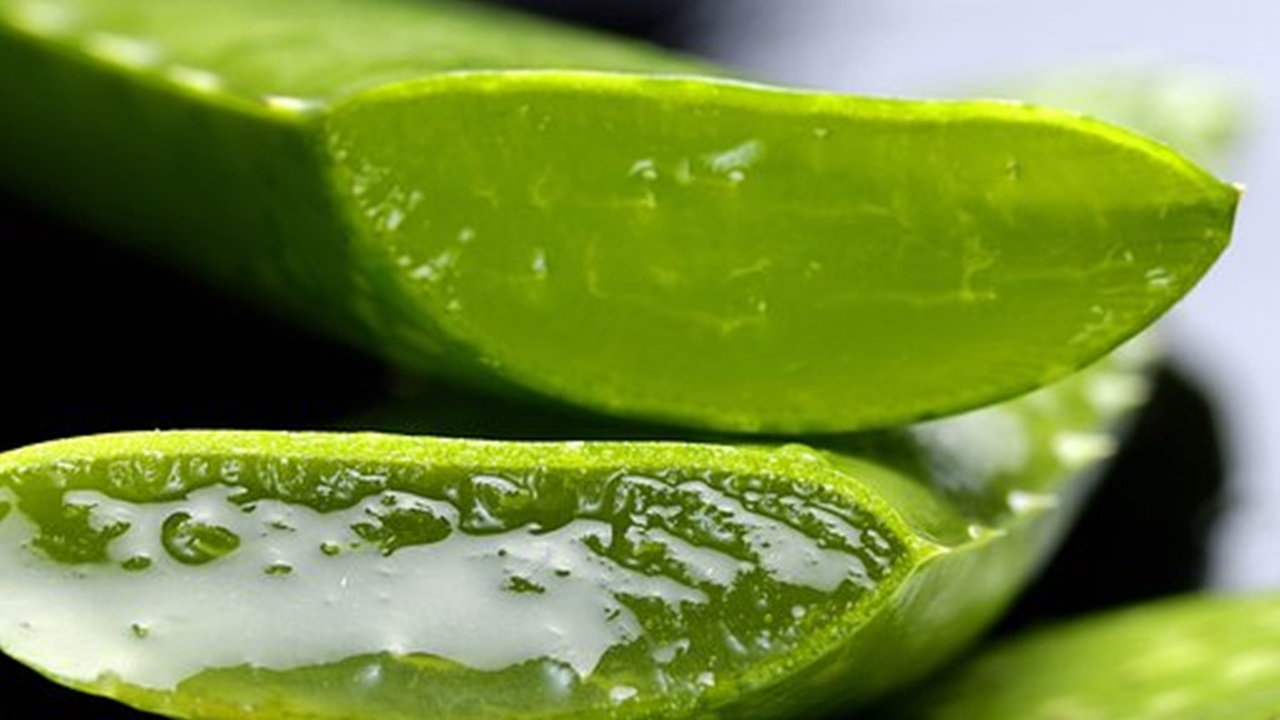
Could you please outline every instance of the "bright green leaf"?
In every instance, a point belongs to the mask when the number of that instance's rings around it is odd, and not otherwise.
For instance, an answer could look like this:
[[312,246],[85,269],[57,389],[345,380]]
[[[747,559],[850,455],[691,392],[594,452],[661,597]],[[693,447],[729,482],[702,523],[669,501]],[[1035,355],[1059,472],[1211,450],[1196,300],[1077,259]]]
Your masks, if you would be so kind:
[[123,240],[137,244],[405,365],[508,392],[525,391],[620,415],[735,431],[829,431],[886,426],[975,407],[1027,391],[1085,366],[1154,320],[1195,284],[1227,243],[1238,193],[1163,146],[1077,115],[1010,103],[894,101],[779,89],[709,77],[709,68],[652,50],[459,3],[325,0],[0,0],[0,96],[20,99],[0,109],[0,182]]

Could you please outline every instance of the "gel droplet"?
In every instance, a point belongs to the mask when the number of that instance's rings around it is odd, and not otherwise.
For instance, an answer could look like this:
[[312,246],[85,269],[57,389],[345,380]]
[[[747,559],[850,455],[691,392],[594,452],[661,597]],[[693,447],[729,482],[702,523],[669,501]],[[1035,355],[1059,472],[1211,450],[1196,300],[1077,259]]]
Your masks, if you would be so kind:
[[161,531],[161,540],[166,551],[177,561],[189,565],[198,565],[207,563],[234,552],[240,546],[240,538],[236,534],[224,527],[199,521],[186,512],[179,512],[171,515],[164,521]]
[[127,571],[136,572],[148,569],[153,564],[153,560],[149,556],[143,555],[136,555],[125,560],[121,563],[121,567]]
[[630,169],[628,174],[632,177],[637,177],[646,181],[655,181],[658,177],[658,173],[655,162],[651,159],[645,159],[637,160]]

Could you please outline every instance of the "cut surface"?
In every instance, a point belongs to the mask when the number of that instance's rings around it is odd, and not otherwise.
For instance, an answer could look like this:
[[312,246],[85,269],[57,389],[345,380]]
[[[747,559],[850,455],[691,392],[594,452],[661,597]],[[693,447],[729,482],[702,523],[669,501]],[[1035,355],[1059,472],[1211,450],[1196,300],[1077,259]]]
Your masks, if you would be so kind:
[[144,699],[142,707],[194,717],[224,717],[203,707],[210,702],[310,718],[574,716],[576,712],[614,708],[622,714],[714,706],[771,682],[829,648],[875,598],[895,585],[915,550],[862,506],[848,488],[801,484],[771,470],[765,453],[684,446],[527,446],[365,436],[359,451],[336,455],[338,437],[207,434],[125,436],[57,444],[55,463],[11,455],[0,475],[0,495],[7,511],[0,523],[0,647],[64,682]]

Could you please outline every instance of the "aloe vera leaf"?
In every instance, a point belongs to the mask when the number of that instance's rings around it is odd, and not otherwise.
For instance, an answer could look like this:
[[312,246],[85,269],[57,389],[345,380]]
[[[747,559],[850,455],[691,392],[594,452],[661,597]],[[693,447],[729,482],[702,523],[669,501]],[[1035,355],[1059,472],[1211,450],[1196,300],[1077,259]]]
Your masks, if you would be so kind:
[[1202,718],[1206,720],[1240,720],[1273,716],[1280,711],[1280,598],[1269,594],[1253,596],[1188,596],[1149,603],[1063,623],[1024,634],[980,654],[947,673],[899,709],[900,717],[927,720],[971,718],[1034,720],[1066,718]]
[[1024,391],[1082,367],[1157,317],[1198,280],[1227,242],[1238,192],[1156,143],[1074,115],[1010,103],[893,101],[785,90],[708,77],[704,65],[519,18],[443,3],[293,1],[0,0],[0,94],[24,100],[4,105],[0,181],[112,235],[139,244],[407,366],[510,392],[530,392],[621,415],[727,430],[810,431],[885,426],[974,407]]
[[1133,357],[1114,357],[1101,366],[1010,403],[895,431],[830,440],[824,445],[757,446],[660,442],[506,442],[352,433],[182,432],[127,433],[57,441],[0,454],[0,648],[63,684],[176,717],[305,719],[687,717],[777,718],[860,704],[918,677],[961,648],[995,618],[1052,546],[1115,440],[1114,427],[1143,397],[1146,382]]

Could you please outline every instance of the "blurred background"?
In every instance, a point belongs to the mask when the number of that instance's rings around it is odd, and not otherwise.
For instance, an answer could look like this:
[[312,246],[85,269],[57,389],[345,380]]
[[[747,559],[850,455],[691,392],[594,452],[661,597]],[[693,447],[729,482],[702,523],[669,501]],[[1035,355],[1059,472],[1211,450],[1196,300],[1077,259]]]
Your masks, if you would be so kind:
[[[1106,112],[1121,105],[1153,133],[1203,139],[1183,148],[1247,189],[1233,245],[1212,272],[1164,323],[1173,349],[1155,401],[1067,547],[1005,625],[1007,629],[1027,622],[1209,585],[1227,589],[1280,588],[1280,375],[1280,280],[1280,247],[1270,237],[1280,218],[1280,7],[1272,0],[762,0],[510,0],[510,4],[641,37],[715,60],[766,81],[863,93],[915,96],[1003,96],[1046,99]],[[320,428],[358,412],[397,383],[378,363],[283,324],[124,252],[0,192],[0,235],[15,247],[0,287],[0,307],[5,308],[3,354],[10,385],[0,429],[0,449],[74,434],[160,427]],[[140,714],[61,691],[0,660],[0,685],[36,701],[48,717],[141,718]]]

